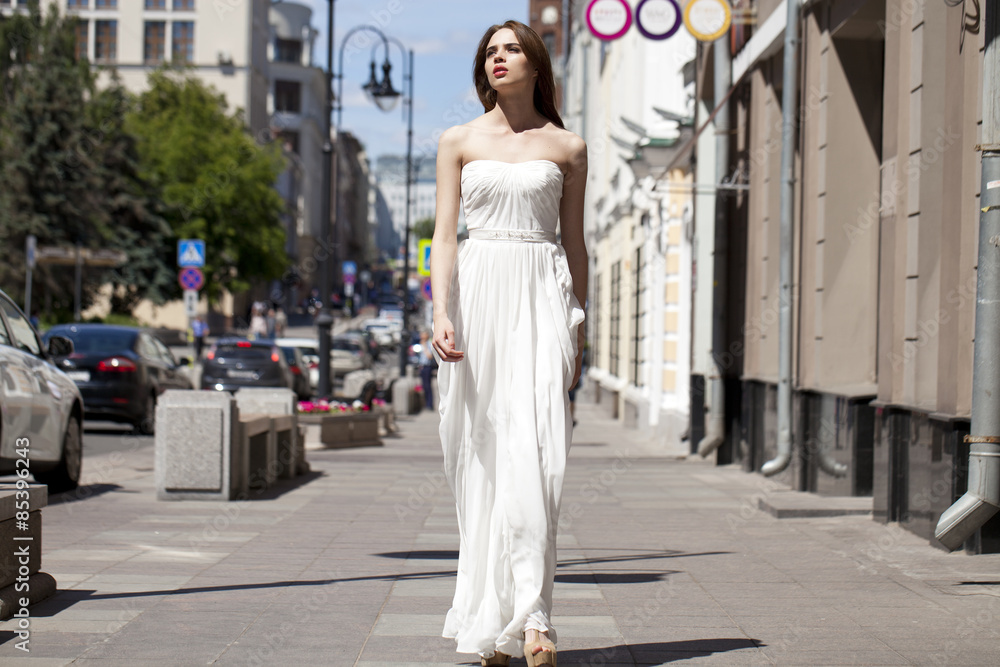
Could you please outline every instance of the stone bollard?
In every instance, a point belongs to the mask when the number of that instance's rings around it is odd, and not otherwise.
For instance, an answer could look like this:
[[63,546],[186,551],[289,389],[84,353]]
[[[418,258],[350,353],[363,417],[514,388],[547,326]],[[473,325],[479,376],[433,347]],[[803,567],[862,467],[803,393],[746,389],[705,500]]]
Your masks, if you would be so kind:
[[[21,490],[13,483],[0,484],[0,620],[6,620],[22,613],[22,610],[52,595],[56,589],[56,580],[50,575],[40,571],[42,556],[42,516],[41,509],[47,505],[47,486],[38,484],[23,485],[23,479]],[[12,641],[17,642],[17,635],[12,631]]]
[[417,381],[410,377],[399,378],[393,383],[392,390],[392,407],[397,415],[410,415],[419,413],[422,406],[420,402],[420,398],[415,390]]
[[[296,433],[298,429],[297,400],[293,391],[285,388],[242,388],[235,393],[235,399],[241,414],[266,415],[270,417],[289,416],[292,420],[290,430]],[[292,479],[303,466],[304,458],[304,449],[300,450],[297,446],[296,438],[283,436],[284,429],[282,421],[275,433],[277,450],[276,457],[278,464],[277,477],[284,479]]]
[[158,500],[232,500],[247,491],[249,468],[248,454],[244,446],[245,440],[239,438],[239,411],[236,402],[229,393],[189,390],[167,390],[159,398],[156,411],[155,458],[155,476]]

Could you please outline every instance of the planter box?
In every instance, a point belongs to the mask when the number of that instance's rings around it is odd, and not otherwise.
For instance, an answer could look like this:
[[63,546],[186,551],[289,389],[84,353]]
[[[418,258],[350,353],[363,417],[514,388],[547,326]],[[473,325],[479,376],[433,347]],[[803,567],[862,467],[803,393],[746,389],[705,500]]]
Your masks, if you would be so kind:
[[379,419],[378,415],[368,412],[358,413],[352,412],[342,413],[308,414],[299,414],[299,422],[303,424],[320,425],[320,439],[325,448],[342,448],[368,446],[382,446],[378,427]]

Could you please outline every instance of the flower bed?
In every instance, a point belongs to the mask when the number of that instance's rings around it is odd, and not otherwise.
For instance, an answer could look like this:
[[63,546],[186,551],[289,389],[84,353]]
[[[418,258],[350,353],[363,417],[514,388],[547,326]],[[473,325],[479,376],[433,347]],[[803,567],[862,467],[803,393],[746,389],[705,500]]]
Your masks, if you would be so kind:
[[298,403],[299,423],[309,425],[318,425],[320,429],[320,440],[326,448],[339,448],[369,446],[381,446],[378,427],[380,416],[369,410],[368,406],[356,400],[353,404],[332,401],[321,401],[312,402],[306,401]]

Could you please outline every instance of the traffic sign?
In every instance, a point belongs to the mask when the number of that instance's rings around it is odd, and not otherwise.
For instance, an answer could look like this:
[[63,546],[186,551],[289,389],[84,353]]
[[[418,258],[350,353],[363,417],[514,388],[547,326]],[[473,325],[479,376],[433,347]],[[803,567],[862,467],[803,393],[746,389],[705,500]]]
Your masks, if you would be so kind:
[[431,281],[429,277],[423,281],[421,288],[421,293],[427,300],[431,301],[432,299]]
[[431,239],[421,239],[418,244],[418,275],[425,276],[430,276],[430,261]]
[[201,289],[204,283],[204,275],[200,268],[188,267],[182,269],[179,273],[178,278],[179,284],[183,289],[197,291]]
[[178,266],[183,267],[203,267],[205,264],[205,241],[198,239],[183,239],[178,241]]
[[356,262],[347,260],[342,263],[342,271],[344,282],[347,284],[352,284],[355,282],[357,271],[357,266]]
[[193,318],[197,316],[198,296],[198,291],[190,289],[185,289],[183,298],[186,316],[189,318]]

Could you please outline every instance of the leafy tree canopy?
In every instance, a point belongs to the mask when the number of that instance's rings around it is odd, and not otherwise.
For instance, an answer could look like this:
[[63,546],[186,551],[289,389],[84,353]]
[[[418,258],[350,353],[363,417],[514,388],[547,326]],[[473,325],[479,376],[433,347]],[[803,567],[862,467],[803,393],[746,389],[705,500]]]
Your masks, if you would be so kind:
[[142,177],[159,192],[164,204],[164,216],[168,219],[175,238],[198,238],[206,240],[206,279],[209,298],[217,299],[223,287],[235,293],[248,289],[252,281],[279,278],[286,267],[285,234],[279,218],[284,204],[273,186],[284,164],[277,144],[259,145],[245,132],[241,112],[229,113],[224,97],[194,78],[177,71],[160,70],[150,75],[149,89],[139,96],[127,123],[128,130],[137,138]]

